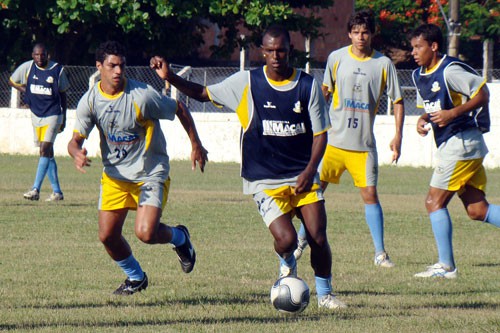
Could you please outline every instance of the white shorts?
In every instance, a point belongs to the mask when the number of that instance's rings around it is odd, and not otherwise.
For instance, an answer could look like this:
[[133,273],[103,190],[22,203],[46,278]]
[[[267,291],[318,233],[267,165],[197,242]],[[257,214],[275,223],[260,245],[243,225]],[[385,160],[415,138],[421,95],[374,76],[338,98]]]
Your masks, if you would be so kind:
[[59,132],[61,126],[63,121],[63,115],[57,115],[45,117],[38,117],[32,113],[32,122],[34,137],[34,142],[35,146],[39,146],[41,142],[47,142],[54,143],[56,137]]

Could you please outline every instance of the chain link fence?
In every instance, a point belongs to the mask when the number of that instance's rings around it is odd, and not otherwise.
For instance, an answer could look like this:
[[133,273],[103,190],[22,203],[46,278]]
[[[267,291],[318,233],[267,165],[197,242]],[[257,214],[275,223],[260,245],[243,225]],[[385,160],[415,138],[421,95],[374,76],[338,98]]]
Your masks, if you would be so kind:
[[[192,112],[233,112],[225,107],[219,108],[212,103],[201,103],[182,94],[175,91],[175,89],[166,89],[165,82],[159,78],[153,70],[146,66],[131,66],[127,68],[127,77],[135,79],[149,84],[159,91],[163,91],[168,95],[184,102]],[[65,70],[69,78],[71,86],[67,92],[69,109],[75,109],[80,99],[89,87],[89,79],[96,74],[96,68],[92,66],[65,66]],[[204,85],[208,85],[220,82],[220,81],[240,70],[238,67],[209,67],[205,68],[188,68],[182,75],[189,80]],[[398,75],[400,83],[402,87],[405,106],[405,113],[408,115],[417,115],[422,112],[416,109],[416,94],[411,77],[412,70],[398,70]],[[9,107],[11,102],[11,88],[8,84],[10,72],[0,72],[0,107]],[[387,95],[384,94],[379,105],[379,114],[389,114]],[[323,79],[324,69],[310,69],[310,73],[321,83]],[[493,80],[500,80],[500,69],[494,69],[492,73]],[[183,71],[183,67],[176,65],[172,65],[173,70],[177,72]],[[496,108],[500,110],[500,105],[494,104],[490,104],[490,109]],[[496,103],[500,104],[497,100],[492,100],[491,103]],[[479,74],[483,71],[478,70]]]

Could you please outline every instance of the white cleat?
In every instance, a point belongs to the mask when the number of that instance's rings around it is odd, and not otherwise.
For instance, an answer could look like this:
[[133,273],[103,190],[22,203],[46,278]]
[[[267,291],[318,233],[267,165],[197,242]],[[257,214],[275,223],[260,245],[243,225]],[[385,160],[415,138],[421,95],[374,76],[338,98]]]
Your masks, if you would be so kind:
[[332,310],[339,309],[343,309],[347,308],[347,306],[344,302],[340,301],[337,297],[332,294],[328,294],[320,298],[318,298],[318,308],[323,309],[328,309]]
[[436,263],[436,264],[427,267],[427,270],[416,274],[415,273],[414,277],[430,278],[439,278],[454,279],[458,277],[458,273],[457,268],[452,268],[440,263]]
[[395,267],[395,265],[391,260],[386,252],[382,252],[382,253],[376,256],[374,260],[374,262],[375,266],[387,268],[391,268]]

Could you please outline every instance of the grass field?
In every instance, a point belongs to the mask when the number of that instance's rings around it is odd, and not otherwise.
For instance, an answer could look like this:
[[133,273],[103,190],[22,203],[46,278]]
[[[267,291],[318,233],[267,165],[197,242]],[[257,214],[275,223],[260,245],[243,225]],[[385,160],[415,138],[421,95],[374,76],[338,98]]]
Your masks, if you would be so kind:
[[[38,157],[0,155],[1,180],[0,187],[0,331],[73,332],[500,332],[500,231],[491,226],[468,220],[459,200],[455,198],[449,207],[454,223],[454,244],[459,276],[458,280],[437,280],[415,279],[412,275],[436,261],[435,244],[423,203],[432,170],[400,167],[383,167],[380,171],[379,193],[385,214],[386,247],[397,266],[393,269],[374,268],[371,238],[365,222],[362,202],[348,175],[344,176],[340,185],[329,187],[326,196],[329,224],[328,233],[333,255],[333,285],[338,297],[348,303],[349,308],[340,312],[326,312],[317,310],[312,271],[307,254],[299,263],[299,274],[313,290],[310,306],[299,316],[280,315],[269,303],[269,290],[277,275],[278,263],[272,247],[272,239],[249,196],[242,196],[238,165],[209,163],[204,174],[192,172],[188,162],[173,162],[171,193],[163,220],[169,224],[185,224],[189,227],[198,257],[197,265],[191,275],[182,273],[174,252],[167,246],[149,246],[141,243],[133,236],[133,211],[129,215],[124,232],[150,280],[149,289],[132,297],[117,297],[110,294],[126,278],[105,252],[97,237],[96,206],[101,168],[100,161],[96,159],[87,174],[80,174],[73,167],[69,158],[57,158],[65,201],[58,203],[45,203],[50,186],[46,178],[40,202],[25,201],[21,196],[32,184]],[[500,205],[500,169],[489,170],[488,200]]]

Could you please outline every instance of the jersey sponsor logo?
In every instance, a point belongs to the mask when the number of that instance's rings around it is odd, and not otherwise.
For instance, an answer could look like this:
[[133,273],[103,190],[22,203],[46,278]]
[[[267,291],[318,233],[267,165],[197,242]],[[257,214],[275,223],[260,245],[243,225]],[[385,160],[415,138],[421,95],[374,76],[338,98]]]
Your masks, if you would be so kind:
[[112,143],[125,144],[131,144],[136,141],[139,140],[139,135],[135,134],[124,134],[108,133],[107,136],[107,140]]
[[42,85],[31,84],[30,87],[30,92],[33,94],[40,95],[44,95],[51,96],[52,94],[52,88],[50,87],[46,87]]
[[344,104],[345,108],[343,108],[347,111],[362,112],[369,112],[370,106],[370,104],[350,99],[344,99]]
[[437,92],[441,89],[439,85],[439,83],[440,82],[436,81],[432,83],[431,91],[433,92]]
[[264,108],[269,108],[276,109],[276,106],[272,104],[272,103],[271,101],[267,101],[267,104],[263,105]]
[[294,105],[293,111],[296,113],[301,113],[302,111],[302,109],[300,101],[297,101]]
[[423,105],[424,103],[424,109],[426,113],[430,113],[442,110],[441,103],[441,101],[440,100],[434,101],[424,100]]
[[263,135],[271,136],[286,137],[296,136],[297,135],[306,133],[306,128],[304,122],[292,124],[288,121],[274,120],[262,120],[263,130]]
[[361,68],[357,68],[357,70],[353,72],[353,74],[358,75],[366,76],[366,73],[362,72]]

